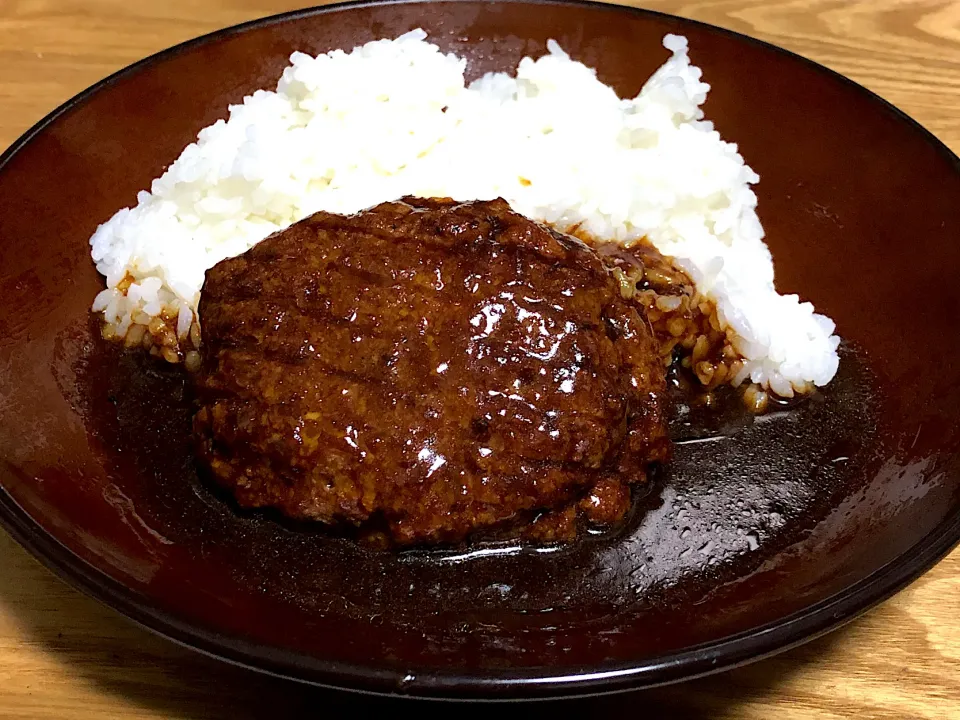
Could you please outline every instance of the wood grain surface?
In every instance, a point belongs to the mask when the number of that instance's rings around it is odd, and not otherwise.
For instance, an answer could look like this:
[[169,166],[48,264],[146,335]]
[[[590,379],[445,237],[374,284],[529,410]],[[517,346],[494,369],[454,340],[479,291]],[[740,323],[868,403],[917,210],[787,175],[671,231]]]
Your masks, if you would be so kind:
[[[0,532],[0,718],[232,718],[363,715],[397,711],[397,703],[308,688],[225,665],[160,639],[66,586]],[[846,628],[778,657],[715,677],[626,696],[511,708],[454,707],[448,704],[405,704],[402,708],[428,716],[505,714],[583,716],[820,719],[843,718],[960,718],[960,551],[956,551],[912,587]],[[703,0],[696,2],[662,0],[645,3],[646,7],[696,18],[765,39],[814,59],[858,81],[901,107],[960,153],[960,0]],[[8,145],[52,108],[106,75],[161,48],[221,27],[304,5],[275,0],[0,0],[0,148]]]

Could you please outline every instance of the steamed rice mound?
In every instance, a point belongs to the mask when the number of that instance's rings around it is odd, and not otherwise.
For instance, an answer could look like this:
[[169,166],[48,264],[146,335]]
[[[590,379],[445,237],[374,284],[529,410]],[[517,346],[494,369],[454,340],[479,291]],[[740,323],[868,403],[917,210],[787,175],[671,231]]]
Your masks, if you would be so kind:
[[756,212],[756,196],[750,186],[759,180],[731,143],[724,142],[700,109],[710,89],[688,58],[686,39],[668,34],[663,44],[672,54],[634,99],[622,99],[597,79],[595,70],[573,60],[552,40],[544,57],[522,59],[514,75],[489,74],[465,86],[466,60],[442,52],[418,29],[396,39],[371,42],[348,53],[338,50],[315,57],[295,52],[275,91],[258,91],[230,109],[229,119],[206,128],[132,208],[120,210],[91,237],[92,255],[108,286],[94,301],[93,310],[103,314],[104,336],[147,347],[171,361],[194,362],[199,339],[196,311],[205,272],[221,260],[241,254],[267,236],[320,210],[348,214],[406,195],[487,200],[503,196],[516,211],[561,230],[628,245],[646,240],[675,261],[695,283],[696,305],[727,353],[738,356],[723,381],[736,385],[751,381],[784,397],[829,383],[838,368],[834,323],[794,295],[780,295],[775,291],[773,265]]

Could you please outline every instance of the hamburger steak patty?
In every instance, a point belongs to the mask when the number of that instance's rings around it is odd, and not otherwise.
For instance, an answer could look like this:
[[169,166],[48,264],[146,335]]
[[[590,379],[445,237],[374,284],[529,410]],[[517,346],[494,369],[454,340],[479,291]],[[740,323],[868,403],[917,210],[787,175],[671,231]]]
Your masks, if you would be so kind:
[[670,447],[663,414],[664,372],[647,323],[621,295],[617,281],[590,247],[512,212],[505,201],[469,202],[407,198],[347,217],[320,212],[208,270],[201,295],[202,365],[197,377],[199,408],[194,421],[201,459],[243,507],[272,507],[293,518],[376,529],[398,544],[457,542],[479,530],[511,527],[541,540],[568,539],[578,513],[597,523],[616,522],[629,506],[629,485],[643,482],[648,464],[666,459]]

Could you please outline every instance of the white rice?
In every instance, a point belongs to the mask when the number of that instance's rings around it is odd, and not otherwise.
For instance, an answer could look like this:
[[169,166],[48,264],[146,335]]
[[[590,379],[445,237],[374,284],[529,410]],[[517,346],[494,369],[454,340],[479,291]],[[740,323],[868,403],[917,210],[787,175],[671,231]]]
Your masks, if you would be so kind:
[[[773,266],[755,210],[757,198],[749,186],[760,179],[744,162],[734,144],[724,142],[700,109],[709,89],[688,59],[686,38],[667,34],[662,44],[673,53],[634,99],[623,99],[596,78],[596,71],[570,59],[553,40],[545,57],[521,60],[514,77],[492,73],[465,87],[465,60],[442,52],[418,29],[396,39],[371,42],[348,53],[339,50],[315,57],[295,52],[275,91],[258,91],[230,109],[229,119],[205,128],[132,209],[124,209],[98,228],[91,240],[92,256],[108,285],[92,305],[122,337],[134,320],[143,323],[167,308],[177,311],[180,338],[188,334],[206,270],[225,258],[242,253],[268,235],[319,210],[350,213],[405,195],[452,197],[459,200],[505,198],[515,210],[564,230],[578,226],[595,237],[631,243],[645,236],[663,253],[675,257],[716,306],[718,317],[746,362],[736,382],[751,380],[783,396],[831,381],[839,363],[833,322],[793,295],[782,296],[775,291]],[[125,294],[116,287],[129,273],[135,280]]]

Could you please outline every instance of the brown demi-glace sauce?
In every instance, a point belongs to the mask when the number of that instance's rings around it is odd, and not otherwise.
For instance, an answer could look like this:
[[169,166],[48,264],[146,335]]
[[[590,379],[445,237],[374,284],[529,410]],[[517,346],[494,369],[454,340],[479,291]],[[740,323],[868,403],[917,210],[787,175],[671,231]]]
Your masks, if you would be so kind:
[[636,297],[625,293],[620,269],[611,272],[598,251],[512,212],[504,201],[463,203],[407,198],[347,217],[321,212],[267,239],[239,257],[223,261],[208,272],[200,303],[202,365],[196,376],[199,406],[195,421],[200,457],[214,479],[231,491],[242,506],[275,508],[289,517],[359,528],[367,537],[401,545],[455,543],[479,533],[507,534],[546,542],[573,539],[578,524],[613,525],[630,508],[630,487],[645,483],[649,466],[667,460],[671,448],[666,432],[663,344]]

